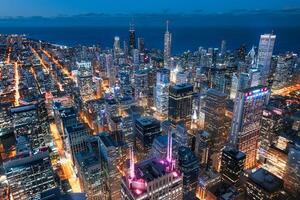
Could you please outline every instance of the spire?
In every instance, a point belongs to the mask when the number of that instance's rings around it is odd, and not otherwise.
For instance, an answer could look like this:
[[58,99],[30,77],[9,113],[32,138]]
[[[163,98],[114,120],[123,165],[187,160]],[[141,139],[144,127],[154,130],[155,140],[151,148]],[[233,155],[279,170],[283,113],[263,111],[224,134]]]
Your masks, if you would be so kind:
[[134,27],[134,19],[132,18],[129,24],[129,31],[134,31],[135,30]]
[[169,26],[169,20],[167,20],[166,23],[166,32],[168,32]]
[[168,136],[167,151],[167,160],[168,162],[172,162],[172,136],[171,131],[168,132]]
[[130,150],[130,167],[129,172],[130,178],[134,178],[135,175],[134,170],[134,156],[133,147],[131,147]]

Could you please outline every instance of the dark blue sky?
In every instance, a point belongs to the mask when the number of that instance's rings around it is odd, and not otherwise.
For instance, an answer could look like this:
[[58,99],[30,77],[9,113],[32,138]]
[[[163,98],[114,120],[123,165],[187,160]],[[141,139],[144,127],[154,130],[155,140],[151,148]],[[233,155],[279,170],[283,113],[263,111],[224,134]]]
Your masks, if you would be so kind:
[[107,13],[111,14],[120,13],[124,13],[128,14],[133,13],[159,13],[163,12],[174,13],[195,13],[199,12],[208,13],[218,13],[229,12],[235,10],[278,10],[296,8],[300,8],[300,0],[0,0],[0,16],[47,16],[68,15],[72,15],[88,13]]

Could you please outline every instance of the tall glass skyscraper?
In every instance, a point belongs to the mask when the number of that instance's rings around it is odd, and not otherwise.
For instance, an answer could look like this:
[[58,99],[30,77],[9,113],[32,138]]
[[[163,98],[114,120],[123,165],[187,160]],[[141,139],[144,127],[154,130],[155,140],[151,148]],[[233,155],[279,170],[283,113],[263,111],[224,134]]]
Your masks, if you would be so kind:
[[257,65],[261,72],[262,77],[262,84],[266,84],[270,71],[271,60],[273,52],[274,45],[275,43],[276,35],[270,34],[263,34],[265,35],[261,35],[259,45],[258,52]]
[[164,37],[164,66],[168,68],[170,68],[170,67],[171,61],[170,63],[171,55],[171,48],[172,34],[169,32],[168,27],[169,23],[167,20],[166,27],[166,31]]
[[248,169],[252,168],[256,166],[256,159],[261,121],[263,114],[263,108],[269,100],[270,92],[268,88],[261,86],[249,88],[239,91],[235,102],[233,119],[231,133],[230,138],[230,142],[234,148],[236,148],[246,154],[245,168]]

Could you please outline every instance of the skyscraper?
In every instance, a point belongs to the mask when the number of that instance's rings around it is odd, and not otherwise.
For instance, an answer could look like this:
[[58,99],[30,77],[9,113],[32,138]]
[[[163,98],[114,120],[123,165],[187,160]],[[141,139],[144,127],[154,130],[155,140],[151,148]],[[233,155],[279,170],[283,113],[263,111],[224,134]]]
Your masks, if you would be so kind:
[[219,171],[220,161],[220,157],[221,151],[225,144],[227,137],[227,132],[225,124],[225,113],[226,101],[227,95],[214,89],[210,89],[207,91],[207,95],[205,99],[205,104],[204,108],[205,116],[204,129],[210,134],[211,140],[210,153],[209,158],[215,170]]
[[85,101],[91,99],[93,96],[94,90],[93,85],[93,73],[92,69],[91,62],[76,62],[76,64],[78,68],[78,86],[80,91],[80,95],[83,99]]
[[257,65],[260,70],[262,76],[261,77],[262,84],[264,84],[265,85],[269,76],[270,70],[271,60],[273,52],[274,45],[275,43],[276,35],[270,34],[263,34],[265,35],[261,35],[259,45],[258,52]]
[[145,45],[144,38],[139,37],[138,40],[138,48],[139,52],[144,53],[145,47]]
[[51,140],[50,135],[47,111],[44,102],[41,98],[37,103],[33,104],[24,105],[11,108],[10,113],[12,117],[12,122],[14,129],[14,133],[16,137],[21,136],[26,136],[29,138],[33,148],[36,149],[48,145]]
[[109,80],[109,87],[112,88],[114,87],[116,79],[116,71],[113,60],[113,56],[111,54],[107,54],[105,57],[105,61],[106,71],[107,76]]
[[283,199],[287,199],[285,198],[280,198],[280,195],[283,189],[283,180],[277,177],[273,174],[269,172],[262,168],[259,168],[259,169],[249,175],[246,186],[247,194],[247,199],[254,200],[268,200]]
[[291,192],[294,197],[300,197],[300,146],[299,144],[295,144],[294,146],[290,148],[288,155],[287,169],[284,178],[284,186],[287,191]]
[[100,150],[101,159],[101,163],[103,166],[102,170],[103,169],[105,177],[105,189],[104,194],[106,196],[102,198],[105,199],[110,199],[112,200],[116,199],[120,199],[120,183],[119,183],[121,176],[121,174],[118,168],[118,166],[120,162],[123,155],[122,146],[123,148],[123,146],[113,139],[113,138],[109,133],[103,132],[97,136],[98,138]]
[[20,157],[3,163],[3,168],[4,168],[8,183],[10,187],[10,191],[13,199],[18,200],[27,200],[40,199],[39,196],[41,193],[52,189],[56,187],[54,172],[51,163],[50,156],[48,151],[42,151],[35,154],[31,155],[23,153]]
[[87,142],[89,135],[89,130],[86,124],[78,122],[75,125],[66,127],[65,129],[65,133],[67,138],[66,143],[66,149],[72,156],[73,161],[74,163],[76,153],[87,150]]
[[169,23],[169,21],[167,21],[166,24],[166,31],[164,37],[164,66],[169,69],[171,68],[171,47],[172,35],[169,31],[168,29]]
[[130,52],[134,49],[136,48],[135,33],[134,25],[132,24],[130,24],[129,31],[129,50]]
[[135,138],[136,148],[138,151],[138,157],[142,159],[145,159],[150,152],[154,139],[161,134],[160,122],[157,120],[153,118],[147,117],[141,117],[135,120]]
[[114,39],[113,49],[114,53],[114,58],[118,58],[117,57],[119,54],[121,50],[120,45],[120,40],[119,36],[115,36]]
[[103,183],[103,172],[101,168],[100,159],[97,157],[91,152],[80,152],[76,154],[75,165],[78,171],[77,175],[78,174],[80,181],[81,186],[89,199],[94,200],[101,200],[103,199],[102,188],[104,184]]
[[155,99],[154,104],[157,112],[163,115],[167,115],[168,113],[169,92],[169,88],[170,80],[169,82],[170,75],[170,71],[166,69],[163,69],[158,72],[157,71],[156,85],[154,89],[154,95]]
[[168,111],[170,120],[174,123],[179,123],[177,122],[182,121],[186,123],[186,124],[190,124],[191,120],[192,110],[192,101],[193,87],[191,84],[187,83],[185,84],[179,84],[172,86],[170,86],[169,91],[169,107]]
[[149,75],[146,70],[137,70],[134,74],[134,97],[135,99],[140,105],[143,104],[144,101],[148,101],[147,100],[146,96],[147,97],[149,86]]
[[246,154],[246,158],[245,167],[247,169],[252,168],[256,166],[256,158],[257,154],[258,142],[262,116],[263,116],[263,108],[267,103],[269,98],[270,92],[267,87],[260,86],[249,88],[239,91],[235,103],[233,120],[231,129],[230,142],[234,148],[236,148]]
[[224,40],[222,40],[221,47],[221,52],[220,52],[222,56],[224,56],[226,52],[226,41]]
[[228,148],[229,149],[224,149],[222,153],[221,164],[221,169],[222,179],[226,181],[226,182],[230,184],[235,184],[239,182],[240,176],[243,171],[245,162],[246,155],[242,152],[237,150]]
[[180,170],[183,174],[183,182],[184,194],[188,194],[189,192],[194,193],[195,193],[198,182],[198,178],[200,171],[200,167],[199,162],[197,158],[191,149],[187,147],[181,146],[178,150],[178,166]]

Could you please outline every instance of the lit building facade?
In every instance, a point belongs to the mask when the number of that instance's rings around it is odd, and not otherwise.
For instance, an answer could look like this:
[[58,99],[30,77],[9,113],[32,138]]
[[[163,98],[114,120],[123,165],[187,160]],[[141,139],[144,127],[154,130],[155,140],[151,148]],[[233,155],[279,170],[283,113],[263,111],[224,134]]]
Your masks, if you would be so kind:
[[33,155],[27,155],[23,154],[22,157],[13,159],[3,163],[3,168],[4,168],[8,183],[10,187],[10,191],[13,199],[18,200],[29,200],[38,199],[41,193],[52,189],[56,187],[55,177],[53,169],[51,163],[50,156],[48,150],[43,152],[39,152]]
[[204,129],[209,133],[211,138],[210,155],[209,162],[212,162],[213,167],[216,171],[220,171],[219,170],[221,158],[221,151],[224,146],[227,139],[227,130],[225,124],[225,119],[226,101],[227,95],[214,89],[209,89],[206,96],[204,109],[205,115]]
[[260,70],[262,76],[261,77],[262,83],[263,85],[266,84],[267,80],[269,77],[271,61],[272,56],[273,52],[274,45],[275,43],[276,35],[270,34],[263,34],[265,35],[261,35],[259,43],[257,61],[257,65]]
[[166,31],[164,35],[164,66],[169,69],[171,68],[171,47],[172,39],[172,35],[169,31],[168,29],[169,23],[167,20]]
[[282,180],[271,173],[265,170],[266,169],[259,168],[259,169],[249,175],[246,185],[247,197],[251,200],[270,200],[281,199],[277,197],[280,195],[280,194],[283,188],[283,182]]
[[170,71],[166,69],[162,69],[161,71],[157,72],[156,83],[156,85],[154,89],[155,103],[155,107],[157,112],[163,115],[167,115],[168,113],[169,94],[169,90],[170,80],[169,82],[170,76]]
[[189,148],[184,146],[180,146],[178,150],[178,167],[183,174],[183,192],[184,194],[188,194],[190,192],[195,194],[196,190],[198,183],[198,178],[200,171],[200,167],[199,162],[193,151]]
[[184,123],[189,124],[191,123],[192,109],[192,103],[193,87],[192,85],[187,83],[188,84],[179,84],[172,86],[170,86],[169,93],[169,108],[168,110],[169,118],[173,123],[177,123],[180,121],[186,122]]
[[92,200],[102,200],[103,198],[103,180],[104,182],[103,176],[103,172],[101,168],[100,159],[90,152],[80,152],[76,154],[75,165],[76,169],[77,169],[81,187],[86,194],[87,195],[87,199]]
[[286,173],[284,176],[284,185],[285,189],[289,192],[295,197],[299,197],[300,195],[300,145],[296,144],[295,145],[295,146],[289,149],[288,157]]
[[78,72],[77,77],[78,81],[78,85],[80,92],[80,94],[84,101],[88,100],[92,98],[94,93],[94,90],[93,85],[94,87],[93,80],[93,72],[91,64],[91,62],[77,62],[76,64],[78,68]]
[[245,167],[247,169],[252,168],[256,166],[256,160],[258,145],[260,129],[261,125],[261,121],[263,114],[263,110],[268,101],[270,95],[270,91],[265,87],[261,86],[257,86],[239,91],[235,102],[233,119],[230,138],[230,142],[234,148],[236,148],[246,154],[246,158]]
[[37,103],[13,107],[9,110],[12,117],[12,124],[14,129],[14,133],[16,137],[21,136],[27,136],[30,140],[34,150],[44,146],[49,145],[51,141],[47,111],[45,107],[45,103],[43,99],[37,101]]
[[105,184],[103,194],[104,195],[103,199],[120,199],[120,183],[121,175],[122,175],[118,168],[120,163],[122,159],[125,154],[123,154],[123,146],[113,139],[113,138],[109,133],[105,132],[103,132],[97,136],[98,138],[99,145],[100,151],[102,168],[104,175],[104,182]]
[[239,181],[239,180],[244,168],[246,155],[243,152],[228,148],[223,150],[221,160],[221,170],[222,180],[223,180],[232,185],[236,185]]
[[66,151],[72,155],[73,163],[75,160],[75,155],[80,152],[82,151],[86,151],[87,149],[87,141],[90,135],[89,130],[87,124],[81,123],[79,122],[72,126],[65,127],[66,145]]
[[136,48],[135,33],[135,29],[133,24],[130,24],[129,31],[129,51],[130,51]]
[[138,154],[137,156],[139,160],[144,159],[149,155],[154,139],[160,135],[161,134],[161,130],[160,123],[159,121],[153,118],[147,117],[141,117],[137,119],[136,118],[134,131],[135,137],[135,144]]
[[129,171],[126,175],[122,177],[121,182],[121,200],[135,200],[158,199],[166,200],[171,199],[183,199],[183,174],[177,169],[175,165],[175,161],[172,156],[172,139],[171,134],[168,134],[168,138],[167,157],[163,159],[153,158],[142,161],[136,164],[134,162],[134,157],[132,149],[130,155],[130,166]]

